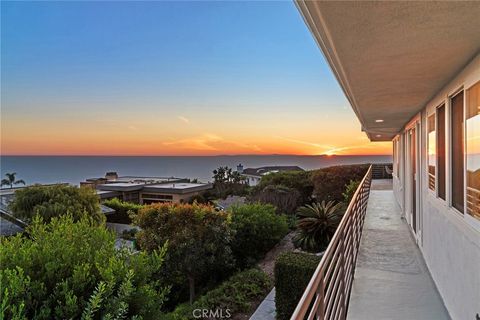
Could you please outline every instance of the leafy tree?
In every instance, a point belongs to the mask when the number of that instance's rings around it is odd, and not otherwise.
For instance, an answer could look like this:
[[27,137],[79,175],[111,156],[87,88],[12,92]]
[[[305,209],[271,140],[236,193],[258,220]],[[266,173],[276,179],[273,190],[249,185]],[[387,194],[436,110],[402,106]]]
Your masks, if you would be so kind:
[[183,204],[161,203],[150,205],[140,210],[134,221],[142,230],[137,235],[138,242],[141,248],[150,252],[159,248],[168,242],[169,251],[166,257],[166,265],[172,269],[166,270],[172,277],[179,271],[188,281],[190,302],[194,302],[196,281],[206,277],[212,277],[216,272],[231,266],[233,262],[230,245],[232,237],[228,213],[215,211],[213,207],[199,204]]
[[233,169],[226,166],[224,167],[220,167],[214,170],[213,169],[214,189],[218,197],[224,198],[230,194],[244,194],[247,187],[245,179],[239,172],[231,170]]
[[85,214],[90,215],[96,222],[102,222],[105,218],[100,209],[98,197],[91,188],[82,188],[66,185],[58,185],[48,186],[34,185],[18,190],[15,194],[15,198],[9,206],[15,216],[28,222],[33,220],[34,216],[40,215],[45,222],[49,222],[54,217],[66,214],[71,214],[74,220],[78,220]]
[[328,246],[329,243],[336,230],[341,218],[341,203],[337,203],[336,205],[334,201],[327,202],[323,201],[320,203],[315,203],[311,205],[300,207],[297,212],[297,215],[299,219],[297,225],[299,232],[293,239],[296,247],[300,247],[304,250],[314,252],[318,251]]
[[276,214],[274,206],[266,204],[254,203],[232,207],[228,210],[231,212],[232,228],[235,232],[234,240],[232,242],[232,250],[237,262],[240,267],[252,266],[257,260],[261,258],[288,233],[288,225],[285,216]]
[[142,205],[124,201],[120,200],[117,198],[112,198],[114,199],[109,199],[103,202],[103,204],[115,210],[115,213],[107,216],[107,222],[130,224],[132,223],[132,217],[134,217],[143,206]]
[[233,169],[226,166],[224,167],[220,167],[214,170],[213,171],[213,175],[214,183],[224,184],[231,183],[239,183],[243,181],[244,179],[239,172],[231,170]]
[[275,207],[278,214],[283,213],[290,214],[294,214],[296,210],[302,203],[302,196],[298,190],[280,185],[267,185],[264,189],[251,196],[252,201],[258,201],[264,203],[273,205]]
[[5,173],[6,179],[2,179],[1,182],[1,186],[8,186],[13,189],[13,185],[16,185],[21,184],[25,185],[25,181],[20,179],[21,180],[17,180],[16,177],[16,173]]
[[115,248],[115,234],[102,226],[98,226],[92,218],[85,216],[75,222],[71,214],[52,219],[48,224],[43,223],[40,217],[36,217],[27,230],[29,237],[20,235],[0,239],[0,281],[2,285],[0,291],[0,319],[131,319],[141,317],[145,319],[158,319],[168,290],[159,283],[155,276],[162,266],[165,253],[165,246],[149,255],[144,252],[133,253],[126,249],[119,250]]

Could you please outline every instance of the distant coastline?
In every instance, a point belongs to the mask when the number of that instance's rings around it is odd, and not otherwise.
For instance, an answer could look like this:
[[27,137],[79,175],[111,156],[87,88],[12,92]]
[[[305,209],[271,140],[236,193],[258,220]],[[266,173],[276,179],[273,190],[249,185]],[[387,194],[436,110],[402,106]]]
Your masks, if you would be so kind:
[[359,155],[351,156],[337,155],[333,156],[321,155],[230,155],[208,156],[104,156],[100,155],[88,156],[57,155],[52,156],[0,155],[1,173],[2,177],[6,172],[17,172],[18,178],[23,179],[29,184],[38,183],[48,183],[65,182],[77,185],[81,181],[90,177],[102,176],[108,171],[116,171],[122,175],[156,176],[196,178],[203,182],[211,181],[212,170],[220,166],[227,166],[235,168],[240,162],[246,167],[257,167],[271,165],[297,165],[306,170],[310,170],[335,165],[361,163],[370,163],[392,162],[392,155]]

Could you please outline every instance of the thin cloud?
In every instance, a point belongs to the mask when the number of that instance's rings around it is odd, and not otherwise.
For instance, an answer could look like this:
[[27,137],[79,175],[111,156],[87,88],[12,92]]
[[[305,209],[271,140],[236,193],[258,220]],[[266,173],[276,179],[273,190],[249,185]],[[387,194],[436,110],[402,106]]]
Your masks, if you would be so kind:
[[253,145],[245,143],[227,140],[217,135],[209,133],[204,133],[204,134],[190,138],[174,140],[163,142],[163,145],[171,147],[178,149],[195,150],[209,151],[228,152],[229,150],[248,151],[261,151],[261,148],[257,145],[253,144]]
[[187,118],[183,116],[178,116],[177,118],[181,121],[187,124],[191,123],[189,122],[191,121]]
[[276,136],[276,137],[286,141],[292,142],[300,144],[312,146],[325,149],[330,149],[335,147],[331,145],[325,145],[312,142],[289,138],[280,136]]

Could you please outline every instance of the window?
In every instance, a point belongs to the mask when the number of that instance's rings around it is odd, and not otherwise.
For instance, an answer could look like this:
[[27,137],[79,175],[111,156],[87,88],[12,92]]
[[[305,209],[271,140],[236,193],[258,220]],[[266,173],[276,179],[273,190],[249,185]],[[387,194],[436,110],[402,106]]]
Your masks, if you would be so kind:
[[446,160],[445,137],[445,105],[441,105],[437,110],[437,142],[436,146],[437,160],[437,180],[438,178],[437,185],[438,195],[441,199],[446,200]]
[[427,127],[428,133],[428,185],[429,189],[435,191],[436,164],[436,142],[435,119],[435,114],[433,114],[428,117]]
[[137,203],[139,202],[139,193],[137,192],[127,192],[123,194],[125,195],[124,196],[123,201]]
[[467,93],[466,124],[465,123],[466,137],[466,178],[467,182],[466,187],[466,210],[468,214],[480,220],[480,82],[469,89]]
[[400,156],[400,151],[399,153],[400,147],[400,139],[398,136],[394,141],[393,145],[394,161],[394,168],[393,166],[394,173],[398,178],[400,174],[399,170]]
[[172,195],[158,194],[149,194],[145,193],[143,194],[142,195],[142,199],[157,199],[168,200],[172,200],[173,198],[173,196]]
[[464,151],[463,117],[464,107],[464,102],[463,104],[464,95],[463,90],[451,99],[451,143],[452,145],[451,150],[452,170],[451,175],[452,181],[451,200],[452,206],[464,214],[464,163],[463,159]]

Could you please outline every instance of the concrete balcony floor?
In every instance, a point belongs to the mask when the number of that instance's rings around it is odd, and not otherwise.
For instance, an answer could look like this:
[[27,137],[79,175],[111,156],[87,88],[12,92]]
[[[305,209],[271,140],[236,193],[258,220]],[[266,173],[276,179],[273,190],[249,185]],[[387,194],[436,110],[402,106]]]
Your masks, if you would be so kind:
[[418,248],[406,222],[402,219],[400,209],[394,198],[390,180],[373,180],[364,227],[351,295],[347,319],[352,320],[369,320],[373,319],[390,320],[398,319],[421,320],[434,320],[450,319],[448,313],[436,288]]

